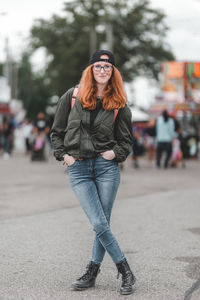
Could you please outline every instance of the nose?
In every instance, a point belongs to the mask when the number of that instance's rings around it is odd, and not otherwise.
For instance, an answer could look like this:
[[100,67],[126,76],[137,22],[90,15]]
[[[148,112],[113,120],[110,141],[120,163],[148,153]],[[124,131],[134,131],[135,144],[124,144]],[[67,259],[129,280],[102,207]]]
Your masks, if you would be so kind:
[[100,73],[102,73],[103,70],[103,74],[105,72],[104,67],[101,67]]

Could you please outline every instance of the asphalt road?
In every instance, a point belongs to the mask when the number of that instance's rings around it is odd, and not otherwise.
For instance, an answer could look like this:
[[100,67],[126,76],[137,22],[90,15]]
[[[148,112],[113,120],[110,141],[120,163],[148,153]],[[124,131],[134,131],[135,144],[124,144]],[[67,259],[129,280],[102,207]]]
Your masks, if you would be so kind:
[[127,160],[124,170],[121,175],[121,184],[113,211],[111,227],[137,278],[134,295],[126,296],[119,295],[120,280],[116,278],[117,274],[116,267],[107,254],[96,283],[96,287],[83,292],[70,291],[71,282],[82,274],[90,258],[92,245],[93,235],[92,229],[73,194],[68,183],[67,173],[63,166],[50,157],[47,163],[31,163],[28,158],[16,153],[10,160],[6,161],[0,157],[0,266],[0,300],[69,300],[100,299],[111,300],[124,298],[138,300],[200,300],[200,161],[188,161],[185,169],[179,169],[158,170],[153,167],[149,168],[144,160],[141,161],[141,168],[137,170],[133,169],[131,159]]

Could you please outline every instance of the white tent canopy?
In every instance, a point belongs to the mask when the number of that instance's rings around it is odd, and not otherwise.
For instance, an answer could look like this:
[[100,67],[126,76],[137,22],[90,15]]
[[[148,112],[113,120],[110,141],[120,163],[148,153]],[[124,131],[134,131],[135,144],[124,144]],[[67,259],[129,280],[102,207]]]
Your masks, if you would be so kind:
[[148,114],[144,112],[138,108],[137,107],[133,107],[131,108],[130,108],[132,115],[132,122],[147,121],[151,120],[150,119],[150,118],[149,114]]

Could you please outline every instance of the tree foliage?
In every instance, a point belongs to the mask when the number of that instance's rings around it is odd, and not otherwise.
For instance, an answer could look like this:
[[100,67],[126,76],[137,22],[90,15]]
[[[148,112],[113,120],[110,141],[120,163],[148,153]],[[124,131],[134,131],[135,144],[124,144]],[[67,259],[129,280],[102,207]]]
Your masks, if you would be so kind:
[[41,76],[37,74],[34,74],[30,61],[30,54],[25,52],[22,56],[21,61],[19,65],[18,76],[18,95],[19,99],[22,99],[24,107],[27,113],[27,117],[30,119],[34,119],[36,117],[37,113],[41,111],[45,113],[46,108],[48,104],[50,96],[50,92],[49,88],[45,83],[45,77]]
[[0,76],[3,76],[3,63],[0,63]]
[[[160,63],[165,60],[170,60],[174,58],[164,40],[168,29],[164,21],[165,16],[163,12],[155,9],[151,8],[148,0],[88,0],[70,0],[64,4],[64,16],[53,15],[49,20],[40,19],[35,21],[31,31],[31,40],[33,49],[45,47],[49,62],[47,66],[45,75],[51,82],[50,87],[52,93],[60,95],[79,81],[82,72],[88,63],[91,50],[105,48],[110,42],[110,37],[113,37],[113,42],[110,46],[116,57],[116,63],[125,81],[130,81],[139,75],[144,75],[157,78],[160,68]],[[108,25],[112,36],[108,37]]]

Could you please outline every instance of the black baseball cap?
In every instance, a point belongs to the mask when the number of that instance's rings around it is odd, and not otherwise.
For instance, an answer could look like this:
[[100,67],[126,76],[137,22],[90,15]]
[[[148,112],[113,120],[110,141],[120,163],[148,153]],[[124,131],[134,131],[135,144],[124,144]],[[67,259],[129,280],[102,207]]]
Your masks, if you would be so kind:
[[[115,61],[113,53],[107,50],[96,50],[98,51],[94,52],[90,60],[90,64],[92,64],[96,62],[101,61],[108,62],[115,66]],[[103,54],[104,56],[104,54],[108,56],[109,57],[108,59],[104,59],[100,58]]]

